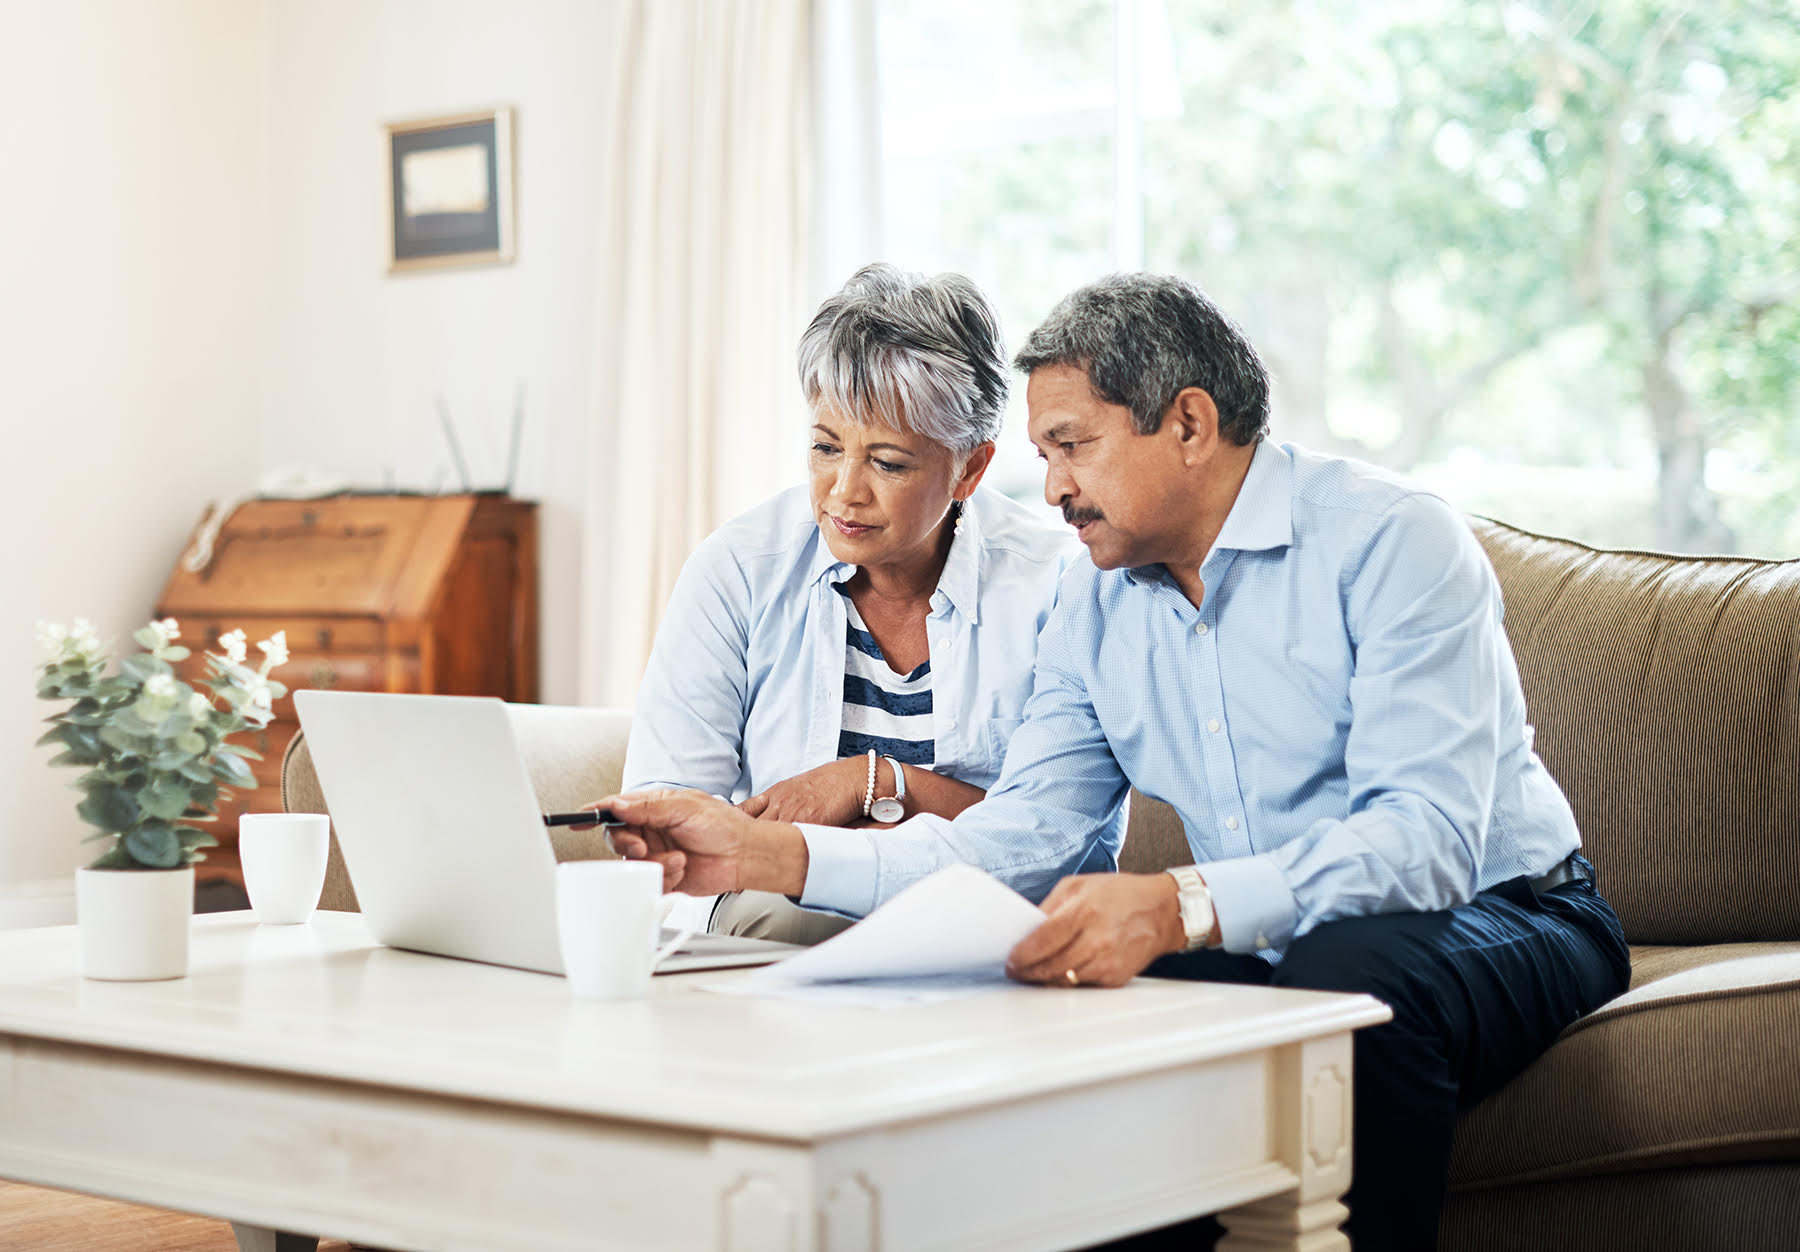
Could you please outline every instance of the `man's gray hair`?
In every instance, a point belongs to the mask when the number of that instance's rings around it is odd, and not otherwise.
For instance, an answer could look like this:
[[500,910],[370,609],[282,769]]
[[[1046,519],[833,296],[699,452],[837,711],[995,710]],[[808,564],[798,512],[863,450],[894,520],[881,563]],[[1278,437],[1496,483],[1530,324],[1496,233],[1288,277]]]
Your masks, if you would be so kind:
[[1247,337],[1193,284],[1175,276],[1135,273],[1111,275],[1068,294],[1029,336],[1013,364],[1026,375],[1046,366],[1070,366],[1083,369],[1095,394],[1104,401],[1130,408],[1139,434],[1155,433],[1179,392],[1192,386],[1208,391],[1218,411],[1221,436],[1239,445],[1248,445],[1268,432],[1269,382],[1265,368]]
[[997,316],[981,290],[965,276],[949,273],[928,277],[879,262],[862,268],[822,304],[799,341],[798,370],[804,397],[815,412],[827,407],[860,424],[871,420],[933,440],[961,457],[1000,434],[1010,381]]

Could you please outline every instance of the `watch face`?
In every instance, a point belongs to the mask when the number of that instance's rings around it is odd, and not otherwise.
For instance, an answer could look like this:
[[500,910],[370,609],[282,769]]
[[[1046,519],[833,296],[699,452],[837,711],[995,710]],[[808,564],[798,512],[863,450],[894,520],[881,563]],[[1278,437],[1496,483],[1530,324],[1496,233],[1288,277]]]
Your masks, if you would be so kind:
[[896,823],[904,818],[904,807],[898,799],[890,797],[875,800],[870,810],[871,817],[881,823]]

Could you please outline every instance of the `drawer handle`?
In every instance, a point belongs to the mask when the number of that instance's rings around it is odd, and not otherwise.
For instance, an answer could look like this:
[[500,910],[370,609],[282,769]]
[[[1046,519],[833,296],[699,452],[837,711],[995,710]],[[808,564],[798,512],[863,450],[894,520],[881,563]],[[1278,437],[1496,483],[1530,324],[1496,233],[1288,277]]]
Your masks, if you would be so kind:
[[319,647],[323,649],[329,649],[332,645],[333,633],[330,627],[320,627],[317,633],[317,639]]
[[314,688],[323,690],[332,688],[337,684],[338,678],[337,672],[333,666],[326,664],[316,664],[312,667],[310,675],[311,684]]

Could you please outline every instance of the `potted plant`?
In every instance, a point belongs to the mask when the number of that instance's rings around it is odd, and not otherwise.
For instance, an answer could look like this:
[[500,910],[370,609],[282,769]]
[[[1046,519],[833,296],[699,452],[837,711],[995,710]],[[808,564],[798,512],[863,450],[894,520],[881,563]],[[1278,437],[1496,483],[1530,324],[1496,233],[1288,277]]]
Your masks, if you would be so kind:
[[77,619],[72,627],[40,622],[39,697],[71,703],[47,719],[51,729],[38,741],[62,746],[50,763],[86,769],[73,785],[84,793],[76,812],[95,831],[85,839],[105,841],[100,856],[77,872],[77,914],[82,933],[83,974],[95,979],[142,980],[182,977],[186,974],[194,884],[193,866],[217,840],[194,822],[212,821],[216,802],[232,788],[255,788],[256,781],[246,761],[259,755],[229,738],[246,728],[266,726],[285,687],[269,678],[270,670],[288,659],[284,631],[261,643],[260,667],[246,665],[245,635],[237,629],[219,639],[222,654],[207,653],[206,692],[196,690],[177,675],[174,665],[190,656],[174,619],[152,622],[132,635],[139,648],[108,673],[111,658],[89,621]]

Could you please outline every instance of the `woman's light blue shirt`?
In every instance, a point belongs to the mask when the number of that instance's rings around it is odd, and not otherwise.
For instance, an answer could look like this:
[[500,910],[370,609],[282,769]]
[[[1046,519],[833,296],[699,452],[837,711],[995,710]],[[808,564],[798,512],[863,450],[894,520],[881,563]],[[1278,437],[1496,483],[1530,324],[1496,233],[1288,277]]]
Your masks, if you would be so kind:
[[[846,637],[845,598],[834,588],[857,572],[833,557],[815,521],[807,487],[792,488],[733,520],[705,540],[689,558],[675,586],[639,693],[623,772],[623,788],[688,787],[739,800],[836,758],[842,718]],[[1080,548],[1071,531],[992,490],[979,488],[969,500],[933,596],[926,625],[933,675],[934,771],[984,789],[994,784],[1031,690],[1038,635],[1054,605],[1058,580]]]

